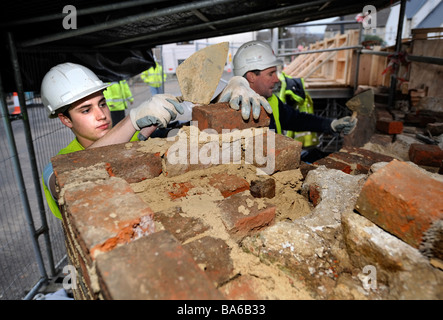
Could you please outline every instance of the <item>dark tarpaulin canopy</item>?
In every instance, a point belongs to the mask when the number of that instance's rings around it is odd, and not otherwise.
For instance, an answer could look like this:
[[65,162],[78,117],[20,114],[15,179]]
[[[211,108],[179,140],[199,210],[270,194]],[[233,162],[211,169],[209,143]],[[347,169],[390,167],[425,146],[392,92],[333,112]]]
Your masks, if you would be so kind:
[[[0,49],[0,69],[4,92],[16,91],[13,68],[8,48],[9,38],[16,48],[24,91],[40,91],[40,83],[45,73],[52,67],[59,63],[68,62],[80,63],[90,68],[104,81],[115,81],[136,75],[152,66],[154,61],[151,49],[158,45],[187,41],[298,24],[321,19],[362,12],[363,8],[367,4],[367,0],[320,0],[312,1],[290,0],[193,0],[69,0],[3,0],[0,15],[0,27],[3,45]],[[380,10],[392,4],[392,0],[375,0],[370,3]],[[66,28],[65,22],[77,24],[72,29]],[[68,4],[74,11],[63,11]]]

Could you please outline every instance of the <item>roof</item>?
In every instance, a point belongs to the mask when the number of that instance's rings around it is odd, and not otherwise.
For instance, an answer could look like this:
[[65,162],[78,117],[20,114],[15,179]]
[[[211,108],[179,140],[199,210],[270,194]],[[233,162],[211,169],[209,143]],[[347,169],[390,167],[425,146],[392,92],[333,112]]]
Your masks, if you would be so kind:
[[[290,25],[343,15],[352,12],[359,12],[367,4],[367,0],[322,0],[312,1],[290,0],[206,0],[200,1],[178,0],[134,0],[130,1],[116,0],[36,0],[32,1],[14,0],[4,0],[0,16],[0,28],[3,34],[12,35],[3,40],[4,45],[11,40],[16,46],[20,68],[25,90],[39,91],[40,82],[45,73],[55,64],[68,61],[80,63],[91,68],[105,81],[113,81],[135,75],[150,67],[153,62],[151,48],[163,44],[194,40]],[[2,57],[0,61],[4,91],[13,90],[13,73],[6,44],[0,50]],[[390,5],[391,0],[375,0],[371,3],[379,9]],[[66,5],[71,5],[65,13],[62,12]]]
[[432,11],[418,24],[416,28],[433,28],[442,26],[443,22],[442,20],[443,12],[443,2],[440,2],[436,8]]

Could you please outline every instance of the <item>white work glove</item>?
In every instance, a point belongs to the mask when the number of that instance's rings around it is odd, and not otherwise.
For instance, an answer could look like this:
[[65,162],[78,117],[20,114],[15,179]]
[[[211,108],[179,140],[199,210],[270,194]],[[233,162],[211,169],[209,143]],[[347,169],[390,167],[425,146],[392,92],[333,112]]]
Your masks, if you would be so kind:
[[250,88],[248,81],[243,77],[239,76],[235,76],[231,78],[226,87],[222,92],[219,102],[229,102],[231,108],[235,110],[239,110],[241,103],[241,111],[242,117],[245,121],[250,118],[251,108],[252,108],[253,119],[258,119],[261,111],[261,105],[270,114],[272,113],[272,109],[270,105],[267,100],[263,97],[257,94],[254,90]]
[[160,128],[166,128],[169,122],[173,120],[177,117],[177,112],[183,115],[184,111],[183,107],[173,95],[167,94],[156,94],[148,100],[144,102],[139,106],[130,110],[130,118],[134,128],[138,131],[142,128],[147,127],[152,125],[156,125]]
[[342,132],[346,135],[351,133],[353,132],[355,128],[357,123],[357,119],[355,118],[352,120],[351,116],[347,116],[342,118],[333,120],[331,124],[331,127],[334,131],[339,133]]

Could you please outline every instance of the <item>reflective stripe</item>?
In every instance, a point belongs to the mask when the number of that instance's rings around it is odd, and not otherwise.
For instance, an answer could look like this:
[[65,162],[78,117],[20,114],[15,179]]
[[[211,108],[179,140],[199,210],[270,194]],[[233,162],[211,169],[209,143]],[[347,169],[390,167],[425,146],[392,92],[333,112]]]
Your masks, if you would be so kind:
[[275,120],[276,128],[278,134],[282,134],[281,125],[279,119],[279,111],[278,104],[279,104],[277,96],[274,94],[269,98],[267,99],[271,106],[274,119]]

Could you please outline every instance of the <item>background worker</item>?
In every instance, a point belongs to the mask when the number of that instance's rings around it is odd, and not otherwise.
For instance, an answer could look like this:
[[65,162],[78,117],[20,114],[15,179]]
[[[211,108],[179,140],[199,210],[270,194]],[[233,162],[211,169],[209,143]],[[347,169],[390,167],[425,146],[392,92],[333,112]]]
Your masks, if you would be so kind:
[[[351,120],[350,116],[345,117],[338,119],[331,119],[308,113],[302,112],[283,102],[273,92],[276,86],[280,82],[277,71],[277,67],[283,63],[276,58],[272,49],[268,44],[260,41],[250,41],[240,46],[233,59],[234,70],[234,76],[229,82],[225,90],[221,93],[219,102],[230,102],[230,107],[238,110],[241,108],[243,119],[248,120],[252,111],[254,119],[258,119],[262,105],[268,113],[271,113],[270,129],[274,129],[277,133],[281,133],[285,130],[298,131],[325,132],[334,132],[348,134],[353,131],[357,123],[357,119]],[[244,94],[250,88],[265,99],[250,99],[249,96]]]
[[110,86],[106,88],[103,93],[107,104],[111,112],[111,116],[113,125],[115,125],[122,120],[125,116],[125,111],[128,107],[128,104],[132,104],[134,100],[133,96],[128,83],[126,80],[121,80],[118,82],[114,82],[110,83]]
[[154,66],[143,72],[142,72],[140,76],[143,81],[150,87],[151,95],[153,96],[156,94],[161,94],[164,92],[163,87],[164,81],[166,81],[166,75],[163,71],[162,66],[158,64],[157,60]]

